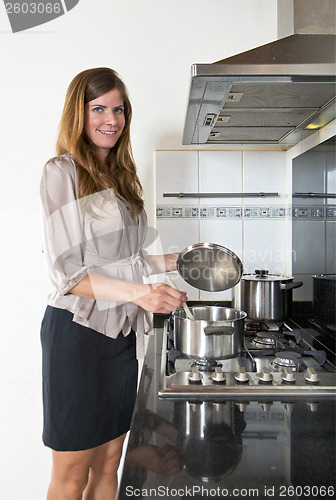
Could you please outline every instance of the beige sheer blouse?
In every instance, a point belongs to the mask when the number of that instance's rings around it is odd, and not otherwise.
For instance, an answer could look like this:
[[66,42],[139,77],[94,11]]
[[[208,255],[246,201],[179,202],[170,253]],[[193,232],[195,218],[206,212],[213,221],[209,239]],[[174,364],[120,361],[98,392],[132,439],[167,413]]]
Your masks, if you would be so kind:
[[55,307],[65,309],[75,314],[72,320],[115,339],[121,331],[124,336],[129,335],[131,328],[137,333],[137,358],[142,357],[144,352],[144,334],[152,334],[152,314],[132,303],[111,302],[82,297],[68,292],[81,280],[92,271],[114,279],[142,283],[144,277],[151,275],[151,269],[143,256],[147,254],[143,249],[147,228],[147,219],[145,210],[132,219],[130,204],[112,190],[103,191],[79,200],[77,193],[77,168],[70,154],[66,154],[48,161],[44,168],[41,183],[41,197],[44,238],[44,250],[47,261],[47,266],[51,281],[55,289],[48,297],[48,304]]

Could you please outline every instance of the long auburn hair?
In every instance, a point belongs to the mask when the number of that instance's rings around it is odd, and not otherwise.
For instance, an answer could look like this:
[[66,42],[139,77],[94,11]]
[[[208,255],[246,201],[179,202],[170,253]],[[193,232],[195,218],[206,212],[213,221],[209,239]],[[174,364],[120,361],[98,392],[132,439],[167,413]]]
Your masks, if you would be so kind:
[[[82,71],[72,80],[68,88],[60,124],[59,133],[56,146],[57,154],[70,153],[76,163],[78,171],[78,191],[79,197],[85,197],[104,190],[113,188],[133,206],[133,214],[139,214],[143,208],[142,187],[136,172],[136,168],[131,149],[130,134],[130,126],[132,114],[132,109],[125,85],[117,73],[109,68],[102,67]],[[119,140],[111,150],[108,161],[110,167],[107,172],[105,166],[101,164],[95,150],[95,146],[88,139],[84,131],[84,110],[85,104],[114,89],[118,89],[124,102],[125,125]]]

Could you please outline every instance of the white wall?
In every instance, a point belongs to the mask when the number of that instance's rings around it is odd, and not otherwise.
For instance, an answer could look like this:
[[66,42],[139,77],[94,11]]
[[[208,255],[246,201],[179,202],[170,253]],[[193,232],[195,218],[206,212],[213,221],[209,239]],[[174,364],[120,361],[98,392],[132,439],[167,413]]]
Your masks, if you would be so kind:
[[189,87],[190,65],[195,62],[212,62],[276,39],[276,0],[123,0],[80,0],[78,5],[67,14],[49,23],[21,33],[11,33],[3,2],[0,3],[0,36],[1,60],[0,97],[1,184],[0,213],[2,228],[1,263],[2,346],[0,368],[1,426],[0,443],[1,497],[7,500],[17,499],[42,500],[45,496],[50,470],[50,455],[41,442],[42,415],[40,381],[41,364],[39,338],[39,328],[49,287],[42,257],[38,194],[41,171],[44,164],[54,153],[58,124],[67,86],[73,76],[83,69],[105,65],[115,68],[127,83],[134,108],[134,118],[132,130],[133,148],[145,194],[150,223],[154,223],[154,151],[158,149],[182,149],[181,141]]

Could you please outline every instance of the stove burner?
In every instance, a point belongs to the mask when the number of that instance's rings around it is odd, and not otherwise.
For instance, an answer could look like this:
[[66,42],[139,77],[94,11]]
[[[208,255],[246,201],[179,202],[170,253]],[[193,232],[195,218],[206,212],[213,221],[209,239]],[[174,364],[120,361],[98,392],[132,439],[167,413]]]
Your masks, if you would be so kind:
[[269,321],[263,320],[265,321],[257,321],[249,320],[245,322],[244,329],[246,333],[253,332],[257,333],[258,332],[268,332],[270,331],[275,332],[279,332],[279,333],[283,332],[285,327],[285,323],[283,322]]
[[281,351],[276,354],[276,358],[274,359],[273,364],[276,368],[280,368],[280,369],[289,367],[293,369],[295,371],[299,371],[299,370],[302,365],[302,357],[299,353],[287,351]]
[[272,348],[276,346],[276,340],[275,336],[268,332],[258,332],[256,336],[251,343],[255,346],[260,347]]
[[245,324],[245,331],[248,332],[258,332],[262,330],[266,330],[267,328],[265,324],[261,322],[247,321]]
[[192,362],[191,366],[197,366],[200,371],[204,371],[209,372],[215,371],[216,366],[217,367],[222,367],[222,364],[220,363],[215,359],[197,359],[193,364]]

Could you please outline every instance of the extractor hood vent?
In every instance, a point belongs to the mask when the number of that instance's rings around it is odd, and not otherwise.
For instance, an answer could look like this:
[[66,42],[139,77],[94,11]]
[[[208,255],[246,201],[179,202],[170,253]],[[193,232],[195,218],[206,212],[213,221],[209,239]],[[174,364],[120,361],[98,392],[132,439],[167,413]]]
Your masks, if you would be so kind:
[[291,145],[295,144],[334,119],[336,115],[335,81],[335,34],[323,33],[331,30],[320,22],[322,33],[304,33],[302,17],[306,13],[301,10],[313,5],[320,10],[320,15],[334,26],[332,18],[336,0],[278,0],[278,15],[281,16],[282,9],[285,5],[287,16],[289,3],[299,18],[300,32],[263,46],[211,64],[195,64],[192,68],[192,78],[189,102],[183,140],[183,144],[278,144]]

